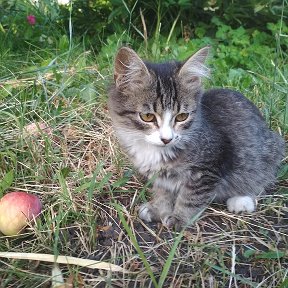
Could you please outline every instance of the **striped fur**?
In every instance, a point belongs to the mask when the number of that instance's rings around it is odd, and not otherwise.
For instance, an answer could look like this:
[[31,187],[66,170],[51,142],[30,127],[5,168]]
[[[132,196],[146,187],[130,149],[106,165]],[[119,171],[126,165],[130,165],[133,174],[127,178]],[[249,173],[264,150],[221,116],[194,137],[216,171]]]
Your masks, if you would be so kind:
[[[229,211],[238,213],[244,211],[251,212],[256,209],[256,198],[274,183],[277,169],[284,154],[284,142],[279,135],[269,130],[257,108],[241,94],[230,90],[218,89],[202,92],[201,78],[208,76],[209,71],[204,62],[208,54],[208,48],[203,48],[183,63],[173,62],[158,64],[143,62],[131,48],[120,48],[115,60],[115,83],[109,91],[109,108],[115,131],[122,146],[138,170],[149,178],[157,174],[153,187],[154,197],[150,202],[142,205],[139,210],[139,216],[146,221],[161,221],[168,226],[186,223],[201,209],[214,200],[227,201]],[[147,123],[141,118],[142,114],[155,115],[153,121]],[[177,121],[179,114],[185,113],[185,120]]]

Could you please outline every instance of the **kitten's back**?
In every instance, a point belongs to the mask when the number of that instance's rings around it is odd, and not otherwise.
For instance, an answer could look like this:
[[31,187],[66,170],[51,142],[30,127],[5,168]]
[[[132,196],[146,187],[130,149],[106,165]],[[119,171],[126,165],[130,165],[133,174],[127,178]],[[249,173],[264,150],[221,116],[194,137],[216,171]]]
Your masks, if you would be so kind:
[[[212,89],[204,93],[200,101],[199,109],[199,113],[213,135],[212,137],[219,137],[219,141],[226,138],[232,148],[228,150],[233,152],[228,161],[233,162],[233,170],[240,170],[239,175],[246,173],[251,177],[245,177],[261,187],[267,187],[274,182],[275,174],[280,163],[284,156],[284,151],[285,143],[278,133],[271,131],[267,126],[260,112],[253,103],[238,92],[226,89]],[[239,176],[238,181],[243,177]],[[234,184],[237,186],[237,179]]]
[[[258,121],[261,126],[266,126],[265,122],[260,112],[252,102],[245,97],[240,93],[232,90],[226,89],[212,89],[205,92],[201,99],[201,106],[203,111],[205,111],[205,116],[209,118],[211,122],[218,123],[225,123],[229,125],[235,125],[234,120],[240,122],[239,124],[244,121]],[[233,117],[233,121],[231,121],[232,118],[229,119],[229,117]]]

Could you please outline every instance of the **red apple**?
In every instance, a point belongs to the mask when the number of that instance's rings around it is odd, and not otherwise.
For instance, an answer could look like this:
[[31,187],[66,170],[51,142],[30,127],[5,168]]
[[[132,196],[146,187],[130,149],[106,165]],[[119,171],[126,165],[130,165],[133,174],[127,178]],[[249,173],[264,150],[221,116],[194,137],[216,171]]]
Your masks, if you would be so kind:
[[42,204],[37,196],[28,193],[22,192],[11,192],[3,196],[0,200],[0,231],[5,235],[9,236],[18,234],[27,224],[27,222],[31,221],[34,217],[36,218],[40,213],[42,208]]

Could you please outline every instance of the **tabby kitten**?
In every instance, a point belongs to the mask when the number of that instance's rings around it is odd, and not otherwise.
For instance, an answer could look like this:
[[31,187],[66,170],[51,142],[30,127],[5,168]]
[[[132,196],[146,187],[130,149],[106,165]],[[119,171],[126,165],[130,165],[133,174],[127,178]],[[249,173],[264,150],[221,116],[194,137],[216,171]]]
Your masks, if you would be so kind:
[[227,201],[228,211],[238,213],[243,211],[252,212],[256,210],[256,196],[262,193],[275,182],[276,171],[284,154],[284,142],[280,136],[268,129],[258,109],[240,93],[225,89],[215,89],[204,92],[200,80],[208,75],[208,69],[204,64],[209,48],[202,48],[185,62],[172,62],[157,64],[143,62],[132,49],[123,46],[116,56],[114,77],[115,83],[111,88],[109,94],[109,109],[115,130],[121,145],[140,172],[149,177],[156,176],[153,186],[154,197],[151,201],[142,205],[139,210],[139,217],[146,221],[160,221],[168,227],[186,224],[201,209],[214,200]]

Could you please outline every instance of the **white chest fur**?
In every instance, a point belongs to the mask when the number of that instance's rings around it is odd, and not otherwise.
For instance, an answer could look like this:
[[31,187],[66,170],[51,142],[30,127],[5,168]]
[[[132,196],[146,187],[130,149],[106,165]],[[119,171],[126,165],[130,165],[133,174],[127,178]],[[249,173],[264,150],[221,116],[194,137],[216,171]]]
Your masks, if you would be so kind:
[[152,144],[148,143],[144,140],[142,135],[136,132],[134,135],[125,133],[120,133],[124,131],[116,131],[120,142],[127,152],[131,160],[135,166],[141,174],[149,175],[153,175],[161,169],[167,160],[171,159],[175,156],[172,148],[168,146],[156,146]]

